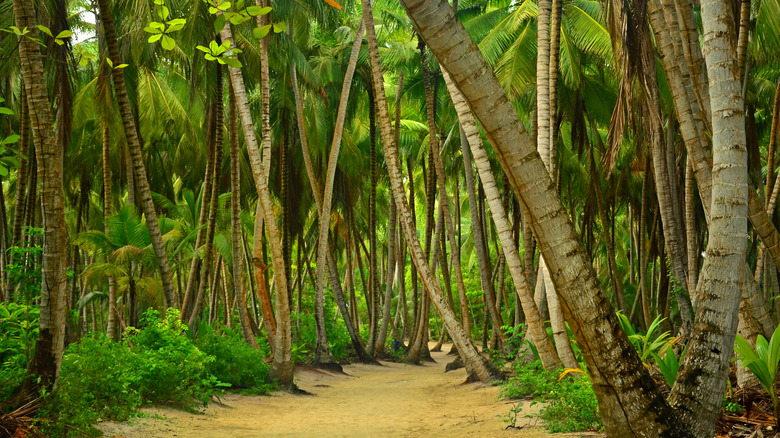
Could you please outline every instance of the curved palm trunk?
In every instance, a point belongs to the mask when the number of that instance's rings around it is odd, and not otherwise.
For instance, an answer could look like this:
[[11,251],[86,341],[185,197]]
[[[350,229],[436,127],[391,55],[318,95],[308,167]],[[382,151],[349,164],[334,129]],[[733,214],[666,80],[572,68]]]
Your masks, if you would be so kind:
[[537,237],[542,254],[557,285],[568,320],[581,346],[601,409],[608,434],[616,436],[688,436],[688,432],[665,401],[637,356],[600,288],[585,252],[578,243],[578,238],[559,200],[547,170],[540,159],[514,108],[476,46],[445,0],[400,0],[415,26],[463,94],[488,135],[512,185],[529,211],[529,221]]
[[[365,363],[375,363],[363,347],[355,324],[351,318],[340,282],[335,257],[328,244],[329,222],[335,176],[351,86],[363,37],[364,28],[362,21],[357,30],[347,70],[345,74],[328,165],[324,193],[320,188],[312,163],[303,118],[303,108],[297,81],[297,73],[293,66],[291,70],[293,90],[296,104],[296,117],[301,138],[305,168],[311,185],[320,219],[317,267],[327,267],[327,275],[337,304],[347,327],[353,347],[360,360]],[[326,269],[318,269],[315,287],[316,295],[315,311],[321,314],[321,318],[316,318],[317,338],[317,346],[315,352],[315,363],[326,364],[331,367],[337,365],[331,356],[324,330],[324,295],[326,287],[325,281]]]
[[[41,182],[41,204],[43,224],[43,234],[42,277],[40,303],[39,333],[28,377],[25,382],[25,387],[31,389],[38,386],[50,391],[59,376],[65,337],[65,321],[67,301],[66,258],[66,248],[67,240],[64,211],[64,198],[62,184],[62,167],[51,112],[51,108],[40,50],[36,43],[25,37],[19,40],[19,54],[25,81],[25,93],[29,111],[37,161],[37,176]],[[32,1],[14,0],[13,5],[16,26],[21,29],[35,29],[35,10]]]
[[466,335],[453,311],[449,306],[437,280],[433,276],[428,265],[424,259],[422,251],[405,197],[397,149],[393,143],[392,132],[385,94],[372,11],[369,0],[362,0],[363,18],[366,28],[372,74],[372,84],[378,103],[377,107],[380,123],[380,131],[394,200],[397,206],[401,222],[415,263],[427,290],[458,350],[469,373],[473,373],[479,380],[486,383],[499,378],[499,374],[485,358],[481,356],[472,342]]
[[[459,296],[466,296],[460,261],[460,247],[458,243],[456,232],[450,207],[450,201],[446,191],[445,168],[440,149],[440,145],[436,131],[435,120],[435,97],[429,72],[426,65],[426,53],[423,42],[419,44],[421,56],[421,65],[426,96],[426,106],[429,129],[429,139],[436,179],[435,183],[438,187],[439,202],[442,206],[444,217],[444,221],[452,255],[452,266],[456,276]],[[489,292],[492,285],[489,278],[483,278],[487,274],[486,264],[487,255],[482,251],[483,256],[480,260],[480,264],[483,281],[483,288],[488,299],[486,303],[492,323],[493,332],[500,336],[501,346],[506,345],[506,337],[501,329],[502,323],[493,298],[495,296]],[[483,238],[479,241],[484,245],[484,237],[478,229],[474,232],[475,238]],[[478,253],[486,247],[478,243],[477,249]],[[432,258],[432,263],[436,263],[436,259]],[[474,208],[472,215],[477,212]],[[465,332],[470,335],[470,330]],[[464,324],[469,321],[465,319]]]
[[[230,154],[231,208],[231,242],[232,268],[231,272],[233,287],[234,298],[237,302],[240,322],[243,336],[246,343],[256,349],[259,348],[250,324],[244,288],[242,247],[243,237],[241,217],[240,164],[240,158],[235,100],[234,93],[230,93],[230,110],[229,114],[230,140]],[[217,125],[217,129],[221,129],[221,125]]]
[[[279,230],[273,212],[273,206],[268,185],[268,167],[270,169],[271,145],[268,102],[270,94],[268,90],[268,35],[261,40],[261,83],[263,99],[262,124],[263,141],[262,158],[255,133],[244,82],[240,69],[229,67],[228,69],[236,101],[237,111],[240,118],[249,155],[252,172],[259,198],[258,209],[262,209],[262,215],[255,218],[256,226],[258,221],[264,221],[267,231],[267,236],[271,252],[271,258],[274,271],[274,280],[277,292],[275,296],[276,312],[276,331],[274,353],[270,376],[278,380],[281,386],[291,389],[295,388],[293,381],[292,341],[289,303],[284,261]],[[230,25],[228,23],[221,31],[223,41],[233,41]],[[259,249],[255,247],[256,255]]]
[[391,201],[387,230],[388,242],[387,270],[382,321],[377,338],[374,351],[377,356],[384,354],[388,330],[391,317],[392,297],[392,289],[394,278],[395,257],[396,249],[395,241],[397,209],[394,202]]
[[[160,231],[155,208],[152,198],[142,154],[141,144],[127,93],[123,69],[112,69],[115,94],[122,119],[126,138],[132,164],[137,193],[140,198],[142,208],[154,251],[163,287],[167,307],[175,307],[176,305],[167,252]],[[121,60],[116,33],[114,27],[113,18],[108,0],[98,0],[101,17],[101,21],[109,55],[116,66]]]
[[[472,203],[471,195],[474,190],[474,179],[471,164],[472,153],[479,173],[497,232],[503,248],[506,259],[525,317],[527,327],[545,369],[554,370],[560,366],[560,360],[547,335],[538,308],[535,304],[528,280],[525,276],[517,248],[513,240],[505,209],[502,204],[488,158],[483,146],[480,134],[465,100],[446,71],[441,70],[451,96],[460,121],[462,132],[467,140],[467,145],[462,145],[466,184],[469,195],[470,210],[476,213],[476,200]],[[473,215],[471,223],[475,223]]]

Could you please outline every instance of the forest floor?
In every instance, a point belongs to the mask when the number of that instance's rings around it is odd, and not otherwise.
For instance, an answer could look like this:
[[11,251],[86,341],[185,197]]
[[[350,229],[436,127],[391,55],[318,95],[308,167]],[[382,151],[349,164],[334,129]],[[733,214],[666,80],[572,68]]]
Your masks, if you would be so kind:
[[518,417],[515,429],[507,429],[504,421],[515,402],[497,399],[499,388],[475,384],[464,384],[467,375],[463,369],[446,373],[444,369],[454,356],[447,356],[450,346],[446,345],[442,352],[432,353],[435,363],[425,363],[423,367],[383,361],[382,366],[355,364],[344,366],[345,376],[307,368],[299,368],[296,372],[296,384],[312,396],[278,392],[268,396],[247,396],[232,394],[221,397],[221,403],[213,403],[201,413],[190,413],[168,407],[153,407],[142,409],[145,416],[126,422],[106,422],[98,425],[107,437],[139,438],[144,437],[191,437],[195,438],[297,436],[347,437],[356,436],[431,437],[502,437],[534,438],[572,436],[584,436],[580,433],[568,435],[546,433],[537,419],[524,417],[538,413],[539,405],[531,407],[529,401],[524,402],[525,408]]

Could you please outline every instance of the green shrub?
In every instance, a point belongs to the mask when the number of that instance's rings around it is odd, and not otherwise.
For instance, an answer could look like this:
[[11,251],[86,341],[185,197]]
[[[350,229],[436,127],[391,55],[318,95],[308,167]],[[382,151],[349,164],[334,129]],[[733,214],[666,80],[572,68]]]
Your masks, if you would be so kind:
[[61,377],[54,393],[48,399],[40,415],[52,421],[46,428],[49,436],[79,436],[88,435],[96,436],[100,433],[90,425],[104,419],[125,420],[134,415],[143,402],[140,390],[140,377],[136,371],[139,365],[139,358],[125,345],[111,341],[103,335],[96,338],[84,338],[80,343],[71,345],[63,357]]
[[220,359],[208,362],[206,366],[209,373],[214,376],[220,381],[230,385],[234,389],[245,389],[250,388],[254,389],[253,393],[266,393],[272,388],[268,377],[269,367],[264,360],[269,356],[269,348],[266,342],[261,338],[257,339],[261,349],[256,350],[245,343],[238,329],[224,329],[224,335],[216,334],[209,329],[196,341],[197,347],[206,354]]
[[517,367],[515,371],[515,376],[510,378],[501,388],[501,396],[505,398],[516,399],[530,397],[547,397],[555,388],[558,384],[558,377],[561,372],[551,371],[545,371],[539,360],[526,364],[522,364]]
[[11,396],[22,383],[28,363],[32,358],[35,341],[38,336],[38,323],[39,311],[37,307],[28,306],[11,302],[7,303],[3,302],[0,306],[0,400],[4,400]]
[[597,399],[590,383],[590,378],[584,377],[567,378],[561,379],[548,397],[550,402],[540,411],[540,416],[545,422],[545,428],[552,433],[564,432],[570,432],[601,429],[603,425],[599,412]]
[[[545,422],[545,427],[551,432],[569,432],[600,429],[602,424],[598,409],[598,403],[587,376],[567,377],[562,377],[562,371],[545,371],[539,360],[518,366],[515,371],[515,376],[510,378],[501,388],[501,396],[508,399],[529,398],[535,398],[531,405],[539,403],[546,403],[539,415]],[[518,411],[523,409],[521,403],[509,413],[508,417],[512,424],[516,419]]]
[[169,402],[186,407],[199,403],[203,405],[207,404],[217,387],[224,386],[208,370],[208,365],[216,359],[199,350],[185,334],[186,326],[181,322],[178,309],[168,309],[164,319],[160,319],[158,311],[150,309],[145,312],[141,322],[143,330],[127,328],[125,342],[138,357],[138,366],[134,373],[138,375],[141,393],[144,399],[150,402]]

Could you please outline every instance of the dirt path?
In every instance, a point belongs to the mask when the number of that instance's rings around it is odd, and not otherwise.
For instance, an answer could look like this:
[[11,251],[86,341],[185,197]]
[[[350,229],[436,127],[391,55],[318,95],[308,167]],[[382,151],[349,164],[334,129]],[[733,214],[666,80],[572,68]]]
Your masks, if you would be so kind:
[[[432,353],[436,363],[414,366],[396,363],[383,363],[384,366],[348,365],[343,369],[347,375],[337,375],[306,369],[296,373],[296,384],[314,396],[291,395],[284,393],[255,397],[230,394],[222,399],[223,405],[211,404],[203,414],[193,414],[165,407],[143,409],[148,417],[121,423],[104,423],[99,426],[108,437],[140,438],[145,437],[191,437],[195,438],[304,436],[333,437],[389,436],[396,437],[505,437],[539,438],[552,436],[535,424],[537,420],[524,418],[518,419],[518,426],[527,425],[521,430],[506,430],[502,418],[507,414],[514,403],[497,399],[499,388],[473,384],[463,385],[466,375],[464,369],[444,374],[444,366],[453,358],[445,353]],[[530,414],[535,408],[525,408]]]

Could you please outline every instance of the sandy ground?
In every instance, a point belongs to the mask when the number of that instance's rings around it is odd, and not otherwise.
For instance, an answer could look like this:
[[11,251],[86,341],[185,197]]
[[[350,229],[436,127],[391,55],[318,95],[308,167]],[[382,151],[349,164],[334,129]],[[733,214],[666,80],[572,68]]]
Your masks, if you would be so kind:
[[[473,384],[463,384],[467,375],[463,369],[444,374],[444,366],[453,358],[443,353],[432,353],[436,362],[418,366],[386,362],[379,366],[357,364],[344,366],[345,376],[308,369],[296,371],[296,383],[301,389],[311,392],[312,396],[277,393],[270,396],[244,396],[231,394],[222,398],[222,404],[213,403],[199,415],[165,407],[155,407],[142,410],[149,416],[121,423],[106,422],[99,425],[107,437],[139,438],[154,437],[191,437],[195,438],[242,437],[505,437],[541,438],[554,436],[545,432],[534,418],[519,418],[517,423],[522,429],[506,429],[505,417],[514,403],[497,399],[499,388]],[[524,413],[533,414],[539,409],[525,401]]]

